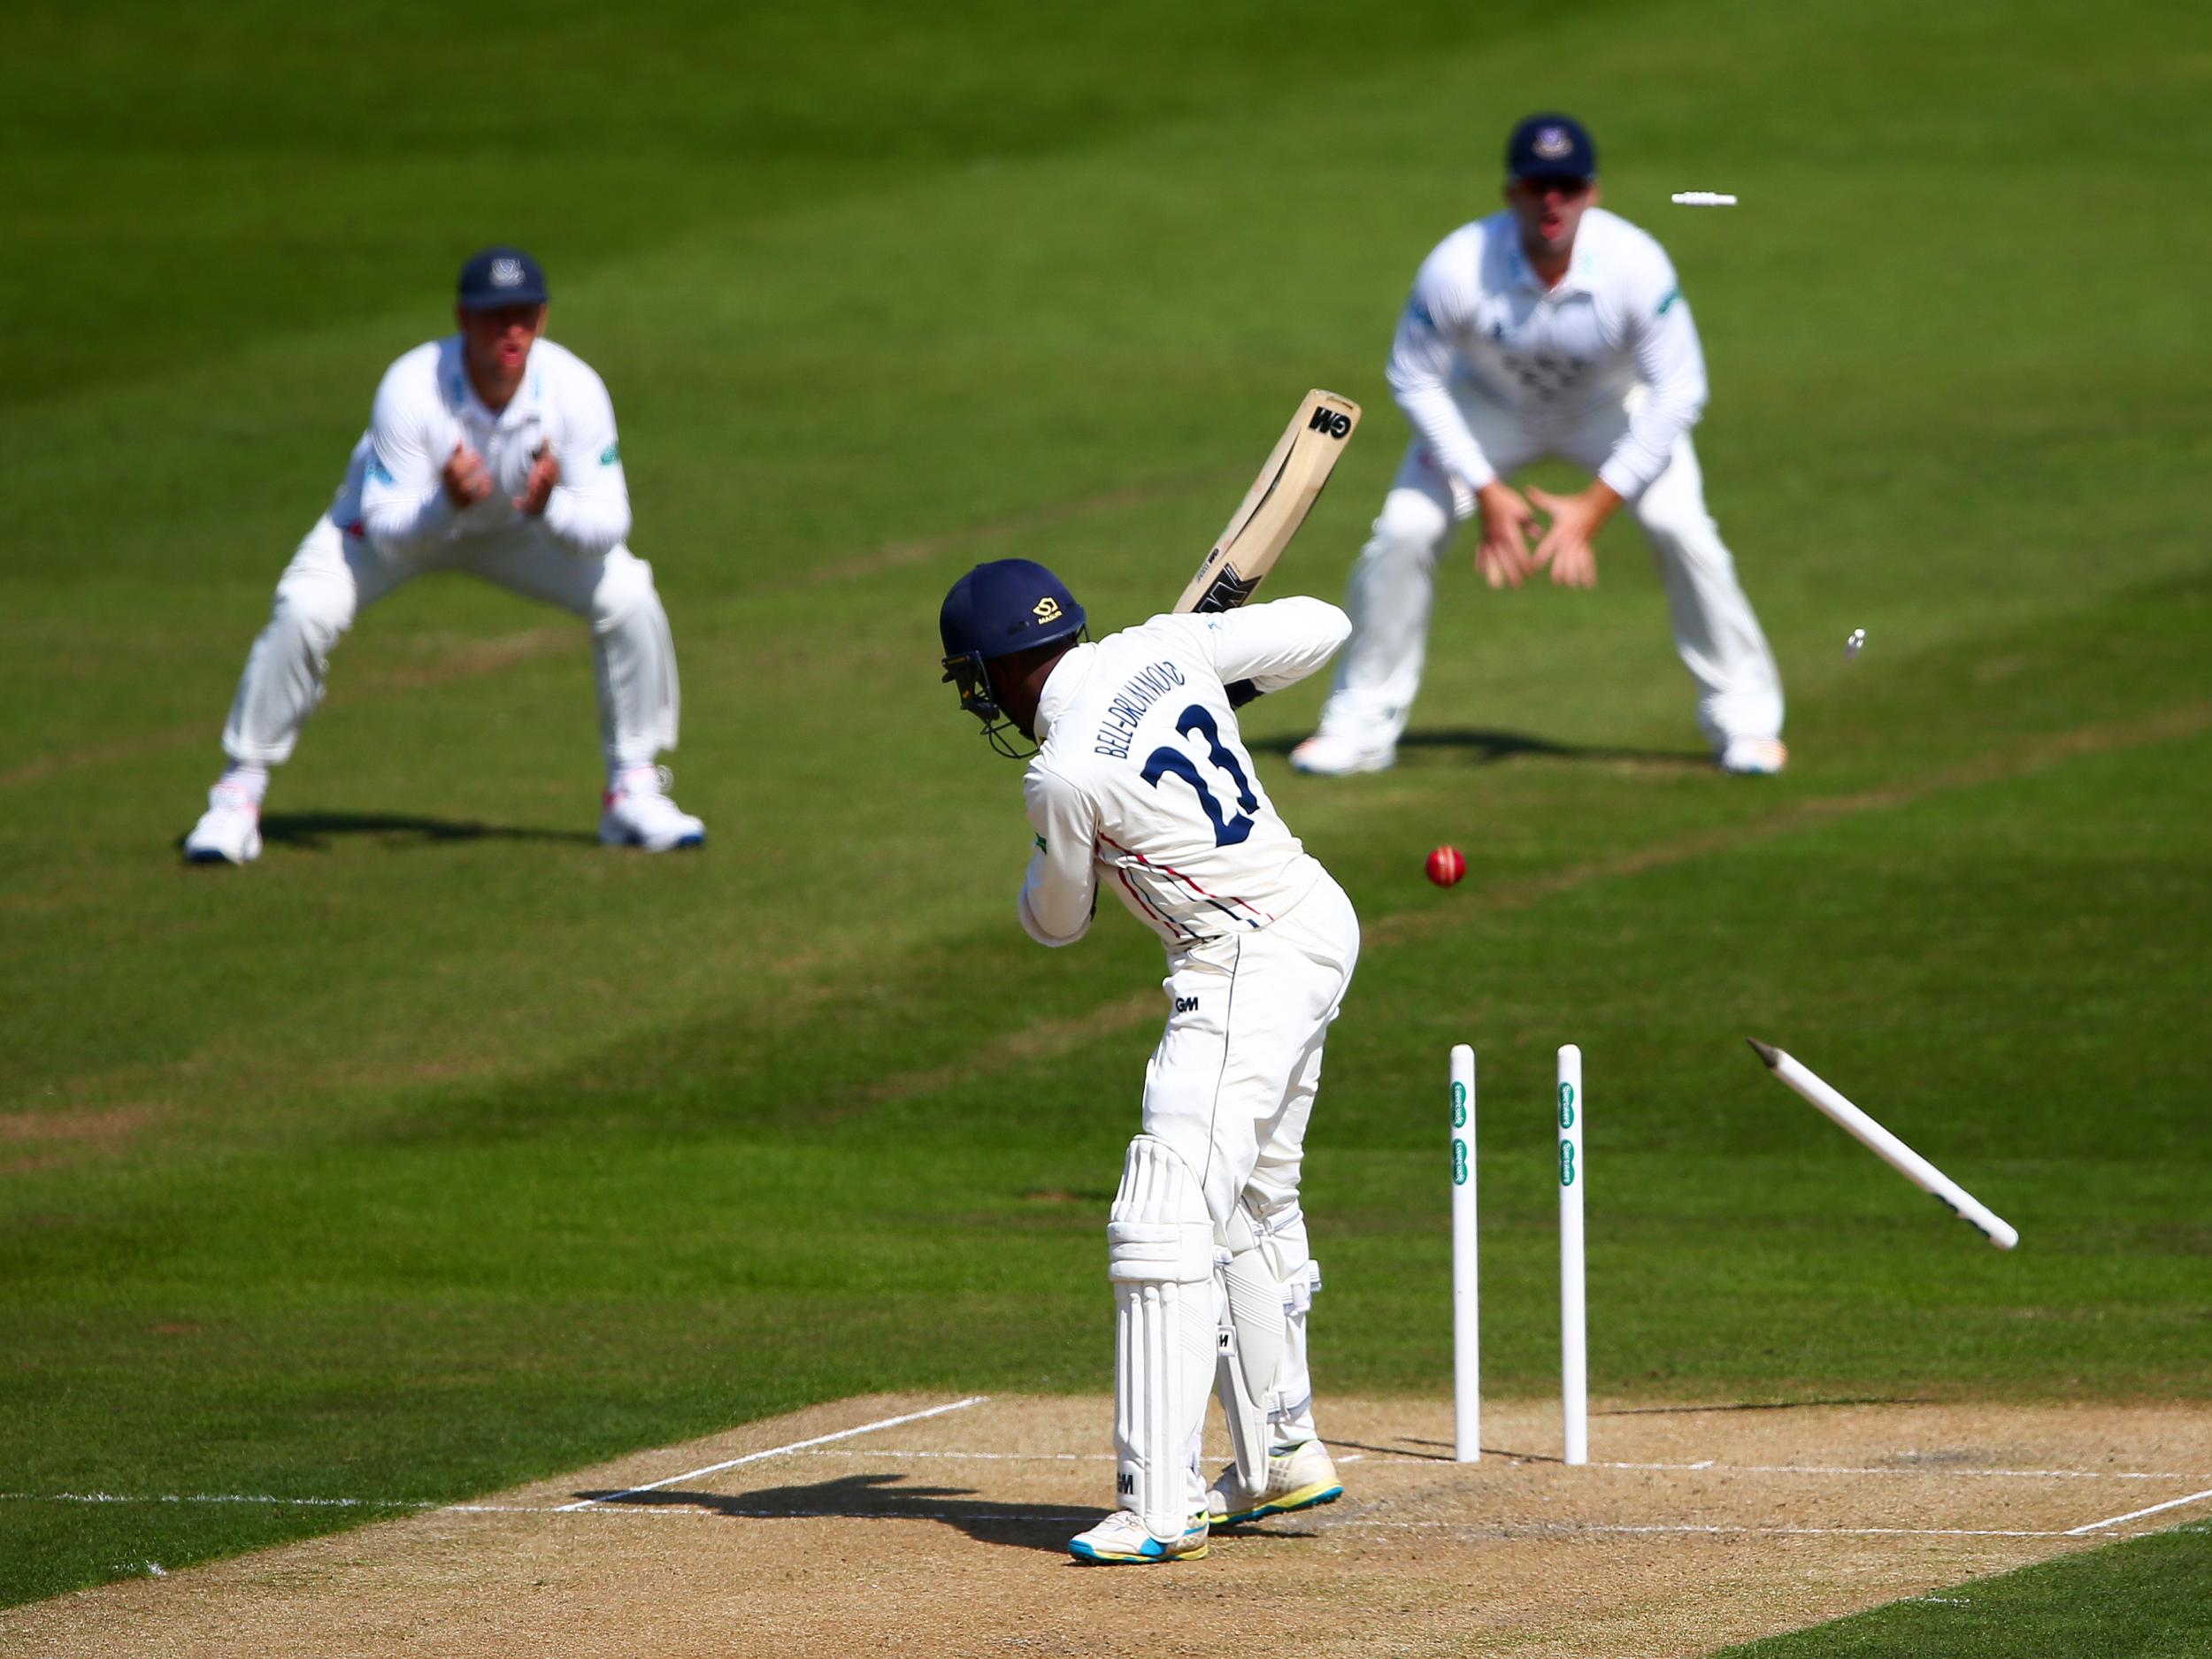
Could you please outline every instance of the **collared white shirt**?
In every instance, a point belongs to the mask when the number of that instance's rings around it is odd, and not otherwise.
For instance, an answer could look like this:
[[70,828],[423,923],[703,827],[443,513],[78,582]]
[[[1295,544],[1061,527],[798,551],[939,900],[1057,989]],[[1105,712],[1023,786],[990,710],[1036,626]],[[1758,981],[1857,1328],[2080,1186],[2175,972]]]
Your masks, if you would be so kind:
[[[369,426],[357,444],[330,511],[334,522],[350,534],[365,535],[388,551],[403,552],[436,541],[514,528],[525,520],[514,507],[541,446],[549,448],[560,465],[560,478],[542,514],[541,527],[573,552],[603,555],[626,537],[632,519],[611,399],[599,375],[572,352],[543,337],[533,342],[520,387],[503,410],[492,412],[477,396],[465,374],[458,334],[420,345],[395,361],[378,387]],[[489,497],[465,510],[455,508],[442,485],[442,468],[463,440],[483,458],[495,487]]]
[[1666,253],[1651,235],[1609,211],[1593,206],[1581,217],[1569,271],[1548,289],[1525,260],[1513,213],[1503,211],[1452,232],[1423,262],[1394,340],[1387,375],[1398,403],[1439,465],[1474,490],[1496,476],[1451,395],[1455,384],[1519,417],[1538,438],[1561,434],[1601,408],[1618,408],[1638,384],[1648,390],[1597,475],[1624,498],[1632,499],[1668,465],[1675,442],[1701,416],[1707,394],[1706,373],[1695,326]]
[[1349,618],[1334,604],[1295,596],[1216,615],[1164,615],[1067,652],[1045,681],[1036,724],[1041,746],[1024,779],[1025,803],[1037,840],[1017,905],[1023,928],[1044,945],[1071,944],[1088,930],[1099,884],[1104,884],[1173,951],[1209,940],[1266,926],[1310,891],[1322,872],[1269,801],[1227,700],[1226,684],[1249,678],[1264,692],[1294,683],[1324,664],[1349,634]]

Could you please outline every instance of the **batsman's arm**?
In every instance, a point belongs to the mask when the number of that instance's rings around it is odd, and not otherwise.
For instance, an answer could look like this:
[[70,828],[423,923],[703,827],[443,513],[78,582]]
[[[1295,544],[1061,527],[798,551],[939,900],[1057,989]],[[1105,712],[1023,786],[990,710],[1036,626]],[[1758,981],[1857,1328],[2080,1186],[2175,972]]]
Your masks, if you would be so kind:
[[1349,635],[1350,619],[1340,607],[1310,596],[1291,596],[1199,618],[1211,646],[1216,668],[1227,687],[1249,681],[1254,695],[1281,689],[1297,682],[1325,664]]
[[1096,906],[1096,879],[1093,858],[1098,825],[1094,804],[1076,786],[1050,769],[1033,763],[1024,780],[1025,802],[1036,840],[1018,901],[1018,914],[1025,932],[1038,943],[1055,948],[1074,943],[1087,934]]

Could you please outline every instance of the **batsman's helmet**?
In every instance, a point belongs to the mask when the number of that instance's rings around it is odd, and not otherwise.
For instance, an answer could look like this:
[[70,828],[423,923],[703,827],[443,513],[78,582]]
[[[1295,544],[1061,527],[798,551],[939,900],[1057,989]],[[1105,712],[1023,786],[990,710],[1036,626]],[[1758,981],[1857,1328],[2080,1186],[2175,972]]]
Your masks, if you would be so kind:
[[1009,558],[977,565],[956,582],[941,607],[943,680],[957,685],[961,707],[982,721],[986,735],[1002,753],[1019,757],[1004,733],[1010,727],[994,697],[985,664],[1040,647],[1075,640],[1086,627],[1086,612],[1064,584],[1047,567],[1027,559]]

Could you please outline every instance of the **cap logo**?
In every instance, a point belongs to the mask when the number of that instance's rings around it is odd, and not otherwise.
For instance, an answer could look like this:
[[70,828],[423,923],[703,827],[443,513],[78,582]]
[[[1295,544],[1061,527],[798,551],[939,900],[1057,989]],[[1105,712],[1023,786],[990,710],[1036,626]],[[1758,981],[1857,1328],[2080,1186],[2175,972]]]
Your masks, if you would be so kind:
[[1572,142],[1563,127],[1554,125],[1540,128],[1532,143],[1532,153],[1538,157],[1546,160],[1557,160],[1571,155],[1573,150]]
[[524,280],[523,266],[519,260],[512,257],[503,257],[494,260],[490,271],[490,281],[495,288],[512,288],[521,285]]
[[1050,623],[1060,619],[1063,615],[1062,608],[1055,596],[1048,595],[1037,603],[1033,608],[1033,613],[1041,623]]

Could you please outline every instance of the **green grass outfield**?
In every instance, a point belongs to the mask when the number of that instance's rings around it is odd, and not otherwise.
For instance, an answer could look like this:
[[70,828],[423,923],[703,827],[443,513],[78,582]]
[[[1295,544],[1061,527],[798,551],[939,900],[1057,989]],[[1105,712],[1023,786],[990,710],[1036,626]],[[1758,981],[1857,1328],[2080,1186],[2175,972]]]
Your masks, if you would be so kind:
[[[1010,903],[1027,840],[1016,784],[936,685],[935,604],[968,564],[1018,551],[1054,562],[1108,627],[1171,600],[1306,386],[1359,397],[1369,419],[1278,584],[1334,595],[1399,454],[1380,360],[1413,267],[1445,230],[1490,208],[1504,129],[1539,104],[1584,112],[1605,156],[1608,203],[1665,237],[1704,334],[1716,393],[1699,441],[1712,502],[1785,670],[1794,764],[1778,781],[1724,780],[1701,764],[1657,586],[1631,527],[1608,533],[1596,593],[1488,595],[1451,556],[1414,741],[1389,775],[1328,784],[1287,772],[1319,688],[1263,702],[1246,722],[1279,806],[1358,902],[1371,937],[1311,1138],[1308,1202],[1329,1286],[1315,1323],[1323,1389],[1439,1392],[1448,1383],[1440,1076],[1449,1042],[1482,1046],[1487,1383],[1527,1394],[1551,1386],[1548,1079],[1558,1042],[1588,1056],[1593,1388],[1663,1398],[2212,1399],[2205,1024],[2212,993],[2212,576],[2201,502],[2212,443],[2199,354],[2212,62],[2193,7],[1820,4],[1459,7],[964,8],[956,22],[848,4],[745,21],[720,9],[551,7],[498,52],[419,4],[310,19],[278,6],[33,8],[0,74],[0,1484],[9,1494],[228,1492],[439,1501],[858,1390],[1108,1388],[1101,1231],[1150,1040],[1157,947],[1121,918],[1050,957],[1020,937]],[[536,247],[555,286],[552,332],[604,373],[685,679],[680,798],[711,826],[703,856],[656,861],[601,852],[588,657],[563,618],[460,580],[419,584],[369,614],[337,655],[328,703],[270,795],[265,858],[247,873],[178,868],[238,668],[288,553],[329,495],[385,364],[436,332],[459,257],[494,237]],[[0,1499],[0,1599],[14,1601],[340,1525],[376,1510],[50,1502]],[[1779,1089],[1742,1048],[1747,1033],[1790,1047],[2020,1225],[2016,1253],[1991,1252]],[[2050,1569],[2078,1587],[2207,1548],[2182,1533]],[[1994,1601],[2026,1653],[2078,1589]],[[2081,1654],[2181,1652],[2185,1612]],[[1449,894],[1423,882],[1422,855],[1454,841],[1471,871]],[[1734,213],[1670,209],[1679,188],[1738,190]]]
[[2200,1523],[2077,1556],[1985,1578],[1952,1593],[1915,1598],[1816,1627],[1722,1650],[1714,1659],[2036,1659],[2125,1655],[2178,1659],[2212,1650],[2212,1533]]

